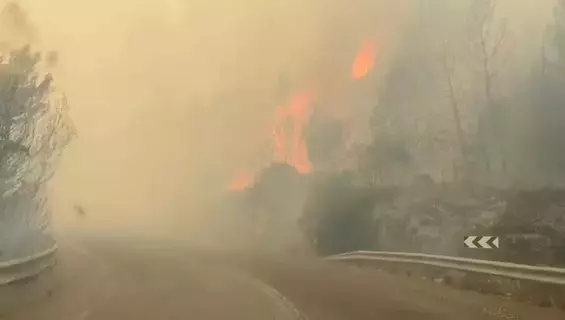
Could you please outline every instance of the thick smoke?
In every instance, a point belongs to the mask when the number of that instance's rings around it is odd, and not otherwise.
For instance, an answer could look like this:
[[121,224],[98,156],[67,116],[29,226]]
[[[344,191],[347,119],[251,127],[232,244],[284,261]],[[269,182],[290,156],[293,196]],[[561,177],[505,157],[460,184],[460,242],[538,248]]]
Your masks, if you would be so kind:
[[[324,101],[345,101],[351,93],[348,84],[352,59],[360,44],[368,37],[378,38],[382,43],[382,58],[393,48],[393,35],[405,11],[404,5],[390,5],[385,2],[357,1],[328,6],[324,1],[203,1],[89,1],[52,0],[48,1],[20,1],[36,31],[34,45],[44,51],[57,51],[57,68],[53,71],[58,87],[66,92],[79,136],[65,155],[59,172],[52,184],[52,200],[56,220],[75,219],[73,207],[80,205],[88,219],[110,225],[137,225],[181,224],[187,228],[195,228],[207,215],[201,203],[224,191],[226,183],[244,167],[257,172],[267,165],[271,157],[271,127],[275,109],[294,92],[310,86],[317,86]],[[345,106],[334,103],[323,103],[329,108],[356,109],[354,104]],[[367,85],[367,90],[358,94],[374,97],[375,91]]]
[[[447,19],[444,23],[457,23],[466,4],[456,5],[453,1],[439,0],[423,3],[416,0],[392,1],[355,0],[342,2],[287,0],[246,0],[237,2],[225,0],[154,0],[132,1],[21,0],[36,31],[35,45],[46,51],[57,51],[57,69],[53,71],[60,88],[67,93],[79,136],[65,156],[59,173],[52,185],[56,217],[63,219],[74,218],[72,208],[79,204],[88,219],[112,226],[180,226],[190,232],[200,229],[204,222],[223,220],[210,216],[208,203],[223,193],[228,182],[243,169],[259,173],[272,159],[271,132],[275,110],[295,92],[314,87],[318,90],[317,107],[345,122],[357,141],[368,142],[370,112],[377,104],[383,77],[398,61],[399,56],[407,56],[411,64],[427,63],[410,58],[412,53],[426,51],[440,42],[445,35],[429,8],[436,7]],[[525,61],[530,64],[542,31],[548,22],[548,15],[531,16],[532,9],[512,1],[500,1],[502,15],[510,17],[512,59],[505,71]],[[351,66],[356,51],[369,37],[377,42],[378,60],[373,70],[363,81],[351,82]],[[423,20],[428,22],[427,29],[414,40],[406,30]],[[410,89],[401,83],[400,88],[410,101]],[[415,108],[404,113],[413,114]]]

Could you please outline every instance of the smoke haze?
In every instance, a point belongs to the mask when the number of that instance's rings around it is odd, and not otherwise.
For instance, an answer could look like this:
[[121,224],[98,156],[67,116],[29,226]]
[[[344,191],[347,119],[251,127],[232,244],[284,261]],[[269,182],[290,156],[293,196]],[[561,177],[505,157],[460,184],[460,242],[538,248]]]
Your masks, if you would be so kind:
[[[88,1],[66,0],[29,0],[20,2],[27,12],[37,33],[36,47],[59,52],[59,62],[54,73],[59,87],[67,94],[79,136],[65,154],[58,174],[52,185],[55,217],[63,219],[72,218],[72,205],[82,204],[90,219],[113,225],[128,225],[136,221],[154,225],[158,222],[174,224],[176,220],[170,218],[182,216],[187,228],[196,227],[206,214],[201,205],[203,199],[214,197],[241,170],[258,171],[272,160],[271,129],[276,108],[297,91],[315,88],[319,103],[331,113],[344,118],[359,131],[355,139],[362,140],[368,125],[368,114],[376,102],[379,81],[394,57],[400,29],[423,10],[418,1],[388,1],[354,0],[341,2],[290,0],[249,0],[239,1],[217,0],[110,0]],[[511,1],[512,19],[514,33],[516,48],[530,48],[532,41],[536,41],[549,19],[552,5],[534,5],[540,14],[532,17],[532,6]],[[378,57],[373,71],[364,79],[356,83],[351,80],[351,68],[356,52],[369,39],[377,43]]]
[[166,219],[173,213],[197,217],[197,205],[208,189],[220,189],[242,168],[257,170],[270,161],[270,128],[275,109],[294,91],[314,85],[325,92],[341,86],[348,81],[350,64],[358,45],[368,37],[386,38],[394,29],[402,8],[362,1],[356,4],[328,6],[322,1],[247,1],[235,4],[231,1],[89,1],[52,0],[48,1],[21,1],[37,34],[35,45],[43,50],[56,50],[59,55],[59,64],[54,72],[60,89],[67,94],[79,136],[65,155],[53,184],[55,215],[66,215],[74,203],[81,203],[94,219],[131,223],[132,218]]

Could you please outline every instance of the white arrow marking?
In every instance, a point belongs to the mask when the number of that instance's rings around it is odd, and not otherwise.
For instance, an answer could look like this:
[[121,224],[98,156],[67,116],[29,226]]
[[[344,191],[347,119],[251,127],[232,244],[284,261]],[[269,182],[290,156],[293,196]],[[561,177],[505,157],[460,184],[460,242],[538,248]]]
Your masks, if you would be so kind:
[[488,241],[492,238],[488,236],[485,236],[480,239],[478,243],[480,247],[488,249],[491,249],[490,244],[489,246]]
[[495,241],[494,239],[493,243],[496,248],[499,248],[499,237],[495,237]]
[[475,236],[471,236],[467,237],[464,241],[464,243],[467,247],[472,248],[477,248],[473,242],[476,238]]

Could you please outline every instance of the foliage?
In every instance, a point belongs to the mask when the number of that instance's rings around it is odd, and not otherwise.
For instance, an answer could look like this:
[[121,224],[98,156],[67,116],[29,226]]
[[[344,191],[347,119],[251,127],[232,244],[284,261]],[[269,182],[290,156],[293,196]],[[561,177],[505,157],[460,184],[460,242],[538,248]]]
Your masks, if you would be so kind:
[[41,59],[40,54],[32,52],[29,47],[25,47],[1,58],[0,71],[0,195],[7,197],[17,192],[20,188],[25,187],[32,190],[32,194],[37,194],[42,186],[52,177],[59,155],[75,134],[74,128],[67,114],[68,105],[65,97],[55,97],[52,75],[48,74],[41,76],[38,72],[38,65]]
[[274,163],[262,170],[255,184],[250,191],[254,203],[264,211],[271,215],[283,214],[293,207],[293,202],[288,200],[294,198],[293,196],[299,191],[302,178],[293,167],[287,164],[281,163]]
[[319,254],[324,255],[360,249],[370,249],[374,244],[376,237],[375,228],[372,217],[374,202],[370,189],[355,186],[351,182],[351,175],[346,172],[340,174],[324,175],[320,174],[316,177],[308,196],[301,221],[302,228]]

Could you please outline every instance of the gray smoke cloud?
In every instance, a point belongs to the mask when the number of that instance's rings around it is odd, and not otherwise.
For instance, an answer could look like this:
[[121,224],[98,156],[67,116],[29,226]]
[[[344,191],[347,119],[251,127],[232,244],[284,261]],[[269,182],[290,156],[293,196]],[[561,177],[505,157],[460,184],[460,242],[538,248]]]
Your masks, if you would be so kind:
[[[216,0],[121,0],[78,1],[74,0],[21,0],[21,5],[27,12],[37,34],[35,45],[45,51],[52,50],[58,52],[57,69],[53,71],[59,88],[67,93],[79,137],[65,154],[58,174],[52,182],[52,199],[56,220],[74,219],[72,207],[79,202],[92,220],[111,226],[154,225],[162,221],[171,225],[180,223],[190,231],[211,219],[201,205],[203,200],[212,197],[244,166],[257,170],[270,159],[270,131],[274,110],[291,92],[314,84],[320,88],[320,98],[328,109],[351,116],[352,127],[367,128],[370,109],[375,105],[380,81],[394,59],[403,26],[426,10],[416,1],[380,1],[360,0],[340,2],[289,0],[248,0],[240,1]],[[373,74],[364,82],[353,84],[350,78],[351,63],[357,49],[368,36],[379,40],[379,60]],[[531,30],[523,36],[534,40],[538,35],[531,26],[541,30],[547,22],[547,16],[531,16],[533,4],[509,2],[516,39],[522,36],[521,30]],[[449,14],[449,10],[461,10],[451,1],[433,1]],[[515,44],[516,48],[532,47],[528,44]]]

